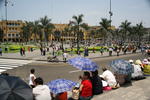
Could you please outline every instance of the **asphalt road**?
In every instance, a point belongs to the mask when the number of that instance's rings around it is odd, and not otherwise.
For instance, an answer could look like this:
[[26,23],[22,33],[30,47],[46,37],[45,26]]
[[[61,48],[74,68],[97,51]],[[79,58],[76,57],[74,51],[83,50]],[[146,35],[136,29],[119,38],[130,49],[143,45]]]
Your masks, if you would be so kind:
[[[11,75],[18,76],[20,77],[27,82],[28,82],[28,78],[30,73],[30,69],[34,68],[36,72],[35,73],[36,77],[42,77],[44,79],[45,83],[46,83],[52,80],[59,78],[63,78],[75,81],[78,81],[78,77],[80,74],[81,76],[83,72],[78,70],[79,69],[77,69],[66,63],[52,63],[36,61],[34,62],[29,64],[12,70],[8,70],[7,73],[9,73]],[[113,60],[116,59],[127,59],[125,60],[134,59],[132,60],[137,59],[143,59],[144,57],[143,55],[139,54],[131,54],[129,55],[125,55],[117,57],[115,56],[111,57],[99,58],[91,59],[94,61],[100,66],[99,73],[100,75],[102,72],[101,68],[103,67],[107,67],[108,63]]]

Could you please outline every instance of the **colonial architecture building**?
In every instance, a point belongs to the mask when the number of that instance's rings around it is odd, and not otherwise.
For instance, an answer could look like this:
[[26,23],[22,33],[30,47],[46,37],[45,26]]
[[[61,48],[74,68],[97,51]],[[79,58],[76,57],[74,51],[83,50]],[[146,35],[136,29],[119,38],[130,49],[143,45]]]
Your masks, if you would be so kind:
[[23,27],[24,23],[22,21],[18,20],[14,21],[16,20],[6,20],[8,21],[3,20],[1,21],[0,22],[0,27],[3,31],[3,36],[4,34],[3,41],[9,41],[18,42],[22,40],[21,37],[21,33],[22,29],[21,28]]
[[[22,27],[26,24],[22,21],[18,20],[6,20],[8,21],[3,20],[1,21],[0,22],[0,27],[3,31],[3,33],[4,35],[2,40],[5,41],[9,41],[16,42],[23,41],[22,36]],[[67,25],[69,24],[54,24],[55,28],[51,34],[50,34],[48,38],[51,42],[51,40],[57,41],[57,40],[61,41],[72,40],[70,41],[74,40],[73,41],[77,39],[77,34],[72,31],[67,31],[67,29],[71,28]],[[92,29],[93,31],[101,28],[98,26],[89,26],[89,28],[90,29],[86,30],[82,28],[80,29],[81,31],[80,38],[83,40],[88,40],[92,38],[91,35]],[[33,41],[35,39],[35,35],[36,34],[32,33],[30,39],[28,40]],[[39,40],[40,36],[39,37],[37,34],[36,39]],[[113,30],[116,28],[113,26],[110,28]]]

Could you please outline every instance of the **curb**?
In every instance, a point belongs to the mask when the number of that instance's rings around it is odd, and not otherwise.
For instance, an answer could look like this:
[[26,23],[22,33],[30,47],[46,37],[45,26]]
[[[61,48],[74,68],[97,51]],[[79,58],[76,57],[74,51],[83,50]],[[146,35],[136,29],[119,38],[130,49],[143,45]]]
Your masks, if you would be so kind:
[[[4,57],[0,57],[0,58],[5,59],[10,59],[23,60],[33,60],[35,59],[29,58],[12,58]],[[110,56],[106,56],[92,57],[86,57],[90,59],[104,58],[106,58],[110,57],[108,58],[116,56],[117,57],[117,55],[114,55]],[[137,52],[135,53],[127,53],[126,55],[134,54],[138,54],[142,52]],[[34,61],[46,61],[47,63],[47,60],[42,59],[38,59]],[[52,61],[55,62],[65,62],[61,60],[57,61]],[[120,54],[118,57],[121,56],[125,55],[124,54]],[[50,63],[52,63],[51,61]]]

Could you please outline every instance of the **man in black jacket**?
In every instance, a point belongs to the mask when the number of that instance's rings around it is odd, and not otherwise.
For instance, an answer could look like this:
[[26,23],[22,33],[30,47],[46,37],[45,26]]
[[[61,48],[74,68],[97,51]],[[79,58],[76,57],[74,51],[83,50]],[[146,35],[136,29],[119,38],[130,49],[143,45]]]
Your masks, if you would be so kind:
[[92,75],[91,79],[93,87],[93,95],[97,95],[103,93],[103,87],[101,78],[98,76],[98,70],[97,70],[93,72],[92,71]]

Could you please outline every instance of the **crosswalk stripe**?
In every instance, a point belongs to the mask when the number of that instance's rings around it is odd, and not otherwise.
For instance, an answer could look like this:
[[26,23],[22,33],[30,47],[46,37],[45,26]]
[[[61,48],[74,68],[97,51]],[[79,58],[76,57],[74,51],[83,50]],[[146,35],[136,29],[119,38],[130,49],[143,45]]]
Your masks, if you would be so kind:
[[7,63],[19,63],[24,64],[31,63],[31,61],[29,62],[17,61],[0,61],[0,63],[4,63],[2,62]]
[[0,67],[1,65],[5,65],[16,66],[21,66],[25,64],[12,64],[0,63]]
[[14,68],[6,67],[0,67],[0,69],[12,69]]
[[27,64],[34,62],[30,60],[31,61],[27,60],[23,60],[11,59],[0,59],[0,73],[4,72],[8,70],[14,69],[15,68],[20,67]]
[[16,66],[6,65],[0,65],[0,67],[10,67],[15,68],[20,66]]
[[0,73],[5,71],[7,70],[0,69]]
[[11,59],[0,59],[2,61],[22,61],[27,62],[31,62],[31,60],[23,60]]

